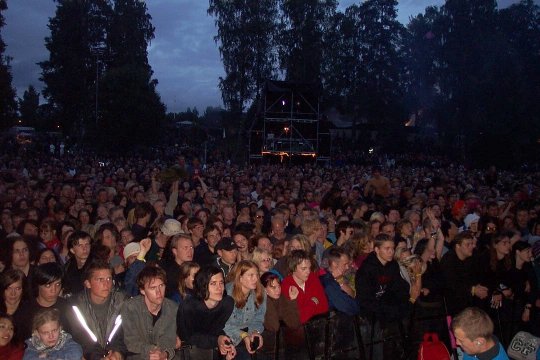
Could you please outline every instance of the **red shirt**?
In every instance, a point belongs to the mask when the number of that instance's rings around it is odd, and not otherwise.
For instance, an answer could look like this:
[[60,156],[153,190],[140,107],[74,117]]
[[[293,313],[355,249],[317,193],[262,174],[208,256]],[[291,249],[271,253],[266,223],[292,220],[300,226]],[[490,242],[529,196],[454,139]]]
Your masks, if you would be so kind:
[[301,323],[303,324],[316,315],[328,312],[329,306],[324,290],[316,273],[310,273],[304,287],[305,291],[301,289],[291,275],[285,277],[281,285],[282,287],[282,292],[289,300],[289,288],[294,285],[299,291],[297,299],[297,304]]
[[20,360],[23,358],[24,352],[24,347],[22,343],[18,344],[14,344],[10,343],[5,346],[0,346],[0,350],[1,358],[5,360]]

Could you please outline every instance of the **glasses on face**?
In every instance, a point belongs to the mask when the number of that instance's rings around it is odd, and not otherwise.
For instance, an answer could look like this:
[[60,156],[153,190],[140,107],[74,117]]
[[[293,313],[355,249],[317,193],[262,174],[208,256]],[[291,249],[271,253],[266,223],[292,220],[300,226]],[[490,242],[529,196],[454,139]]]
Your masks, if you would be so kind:
[[255,218],[259,219],[263,218],[263,215],[256,215]]
[[48,337],[52,335],[56,335],[59,334],[60,330],[59,326],[58,328],[53,329],[49,331],[39,331],[39,334],[44,337]]
[[487,228],[486,226],[486,231],[496,231],[497,229],[495,226],[491,227],[492,226],[488,226]]
[[260,262],[270,262],[273,260],[270,258],[265,258],[260,260],[262,261]]

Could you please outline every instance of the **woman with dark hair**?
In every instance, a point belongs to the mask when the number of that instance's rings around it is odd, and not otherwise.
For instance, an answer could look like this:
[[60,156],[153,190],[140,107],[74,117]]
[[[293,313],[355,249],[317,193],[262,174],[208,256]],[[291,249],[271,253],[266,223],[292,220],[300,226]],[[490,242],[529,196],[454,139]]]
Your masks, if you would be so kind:
[[24,351],[24,344],[14,338],[14,334],[15,328],[12,317],[4,313],[0,312],[0,354],[2,354],[2,359],[7,360],[22,360],[25,349]]
[[196,263],[191,261],[187,261],[180,265],[178,289],[170,294],[170,298],[178,304],[183,302],[189,297],[193,296],[194,280],[197,273],[200,269],[200,266]]
[[537,301],[540,297],[536,275],[532,263],[532,249],[530,243],[519,241],[513,245],[512,252],[513,265],[509,273],[509,281],[512,285],[514,308],[512,320],[513,327],[512,332],[509,336],[510,340],[520,328],[538,335],[538,313],[539,309],[536,305]]
[[40,250],[39,251],[36,257],[36,266],[38,266],[47,263],[54,262],[52,263],[62,264],[62,261],[59,256],[54,250],[48,248],[44,248]]
[[19,270],[23,272],[30,282],[33,270],[33,266],[32,264],[35,254],[33,245],[27,238],[20,236],[16,237],[13,237],[9,239],[7,263],[7,268],[11,268]]
[[91,216],[90,212],[86,209],[81,209],[78,215],[78,219],[81,225],[80,230],[85,232],[91,235],[92,236],[94,236],[95,232],[96,232],[95,225],[91,223]]
[[242,260],[233,268],[229,274],[230,282],[226,285],[227,292],[234,300],[234,307],[233,312],[226,324],[224,331],[231,338],[233,346],[236,346],[238,359],[249,359],[251,354],[253,354],[263,346],[263,340],[261,334],[264,329],[263,323],[266,310],[266,295],[259,279],[258,266],[250,260]]
[[300,319],[302,324],[306,323],[309,319],[316,315],[328,312],[329,307],[327,297],[316,273],[311,271],[312,264],[310,255],[302,250],[293,250],[288,259],[288,265],[289,275],[285,277],[282,283],[282,289],[285,295],[290,299],[289,295],[290,287],[296,287],[299,291],[297,298],[297,302]]
[[54,218],[54,208],[58,201],[58,200],[55,195],[49,194],[45,197],[44,202],[45,206],[43,210],[42,211],[42,217],[45,218]]
[[24,339],[21,329],[25,321],[25,318],[23,308],[26,301],[26,277],[22,271],[14,269],[9,269],[0,274],[0,313],[5,313],[11,316],[16,329],[15,336],[16,341],[22,342]]
[[114,224],[110,223],[107,223],[100,226],[94,238],[97,245],[102,245],[110,249],[108,262],[109,261],[113,267],[117,266],[123,263],[122,259],[120,255],[123,250],[119,244],[121,244],[120,238],[120,234]]
[[488,287],[492,295],[491,306],[496,309],[502,306],[503,299],[509,299],[512,294],[512,285],[508,276],[511,267],[512,269],[511,242],[512,233],[506,232],[492,237],[489,249],[480,255],[479,263],[478,267],[483,273],[481,278],[483,283]]
[[180,303],[177,314],[177,336],[184,342],[192,346],[190,353],[190,358],[196,360],[205,360],[216,359],[220,356],[212,350],[217,347],[221,355],[225,355],[227,359],[235,358],[236,350],[230,339],[224,332],[225,324],[233,311],[234,303],[233,299],[224,292],[225,285],[222,271],[214,266],[207,266],[198,271],[194,278],[193,296]]
[[58,309],[61,315],[63,324],[68,324],[65,317],[68,309],[67,301],[60,297],[62,286],[63,270],[57,263],[47,263],[36,267],[33,280],[31,298],[22,307],[22,312],[25,319],[21,329],[23,333],[23,338],[26,339],[31,336],[32,330],[32,321],[33,317],[38,311],[48,309]]
[[441,270],[439,261],[436,256],[434,244],[432,239],[423,238],[418,241],[415,247],[414,252],[415,255],[419,256],[422,262],[426,266],[425,270],[421,275],[421,280],[422,286],[418,300],[417,298],[419,304],[430,303],[435,307],[435,303],[442,306],[442,299],[444,287],[444,279]]

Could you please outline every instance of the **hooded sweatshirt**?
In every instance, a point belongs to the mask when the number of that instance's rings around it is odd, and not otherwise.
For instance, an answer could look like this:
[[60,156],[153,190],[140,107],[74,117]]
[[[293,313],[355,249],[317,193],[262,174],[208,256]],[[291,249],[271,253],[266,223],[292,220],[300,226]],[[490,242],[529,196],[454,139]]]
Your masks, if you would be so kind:
[[368,255],[361,268],[357,271],[355,280],[356,284],[356,293],[360,308],[360,315],[370,319],[374,316],[378,320],[382,323],[386,323],[396,321],[404,318],[408,315],[410,306],[409,300],[409,287],[406,281],[401,277],[399,266],[394,260],[383,265],[377,257],[376,253],[373,252]]

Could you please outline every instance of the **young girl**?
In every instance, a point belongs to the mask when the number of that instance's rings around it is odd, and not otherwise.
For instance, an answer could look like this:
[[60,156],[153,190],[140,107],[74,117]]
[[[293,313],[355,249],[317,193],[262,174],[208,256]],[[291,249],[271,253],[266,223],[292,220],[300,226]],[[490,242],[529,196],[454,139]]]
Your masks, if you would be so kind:
[[59,319],[59,311],[56,309],[46,309],[37,313],[34,318],[32,326],[33,332],[32,337],[26,341],[27,347],[24,355],[23,360],[53,359],[58,360],[70,360],[81,359],[83,355],[81,346],[75,342],[67,332],[63,331]]

